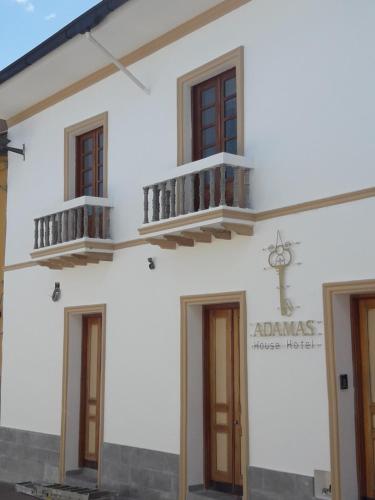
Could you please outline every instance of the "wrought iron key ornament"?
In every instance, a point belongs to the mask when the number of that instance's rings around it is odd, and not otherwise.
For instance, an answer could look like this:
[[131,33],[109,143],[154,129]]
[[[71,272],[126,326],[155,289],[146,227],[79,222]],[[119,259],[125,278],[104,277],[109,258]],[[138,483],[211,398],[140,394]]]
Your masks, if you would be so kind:
[[290,316],[293,314],[294,308],[290,301],[286,296],[285,291],[286,287],[285,282],[285,271],[292,261],[291,242],[283,242],[279,231],[277,231],[277,235],[276,244],[268,246],[269,256],[268,261],[270,266],[276,270],[279,278],[279,287],[280,309],[282,316]]

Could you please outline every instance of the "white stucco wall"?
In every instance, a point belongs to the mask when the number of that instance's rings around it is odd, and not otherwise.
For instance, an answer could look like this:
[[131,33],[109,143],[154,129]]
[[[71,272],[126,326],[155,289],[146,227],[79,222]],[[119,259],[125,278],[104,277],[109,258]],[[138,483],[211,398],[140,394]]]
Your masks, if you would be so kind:
[[[63,310],[65,306],[107,303],[106,387],[105,392],[105,441],[179,453],[179,361],[180,335],[179,299],[180,295],[246,290],[248,307],[248,328],[251,333],[255,321],[280,321],[276,272],[263,270],[268,256],[262,249],[274,241],[276,229],[280,229],[284,237],[302,242],[296,248],[296,257],[303,265],[290,267],[287,276],[289,297],[301,307],[292,318],[322,320],[322,282],[372,278],[372,248],[375,243],[375,233],[363,230],[375,206],[373,199],[286,217],[257,224],[255,237],[242,237],[170,251],[144,246],[124,250],[116,254],[114,262],[58,271],[34,268],[6,273],[4,356],[4,378],[2,392],[2,425],[56,434],[60,433],[63,340]],[[250,464],[262,467],[310,475],[314,469],[329,470],[329,440],[325,356],[324,347],[308,351],[255,352],[249,345],[248,354],[250,445]],[[62,299],[53,304],[49,295],[56,280],[61,281]],[[156,257],[157,269],[149,271],[146,259],[150,256]],[[16,307],[22,314],[12,313]]]
[[[134,238],[143,216],[142,185],[176,166],[176,78],[239,45],[245,45],[245,122],[246,156],[253,163],[252,188],[253,208],[262,210],[374,185],[373,161],[375,150],[373,131],[375,72],[373,23],[375,3],[369,0],[338,1],[256,0],[134,65],[132,69],[152,90],[150,97],[143,94],[119,73],[13,127],[9,134],[14,142],[27,144],[27,162],[10,155],[8,187],[7,265],[28,260],[33,242],[33,217],[57,206],[63,199],[63,128],[107,110],[109,114],[109,191],[114,207],[112,215],[113,237],[118,241]],[[105,441],[179,453],[180,330],[179,299],[181,295],[242,290],[247,291],[249,333],[257,321],[280,321],[276,272],[264,270],[268,255],[262,250],[275,241],[277,228],[285,238],[302,242],[294,250],[302,265],[287,270],[288,295],[300,307],[292,319],[322,321],[322,282],[374,278],[373,262],[374,232],[370,230],[375,200],[366,200],[257,223],[253,238],[235,236],[233,240],[168,251],[145,245],[117,252],[112,263],[55,271],[35,267],[5,273],[4,333],[4,357],[1,425],[55,434],[60,434],[63,339],[63,311],[66,306],[107,303],[105,419]],[[329,470],[329,436],[324,346],[310,351],[256,352],[248,348],[250,465],[309,475],[316,469]],[[61,281],[62,299],[53,304],[50,297],[55,281]],[[149,271],[146,257],[156,257],[156,271]]]
[[[105,111],[109,112],[109,191],[115,207],[112,219],[114,237],[118,240],[134,238],[143,219],[141,187],[176,166],[177,147],[176,112],[176,81],[178,77],[240,45],[245,46],[245,142],[246,156],[255,168],[252,178],[252,199],[254,208],[262,210],[371,186],[375,180],[373,165],[375,146],[373,130],[375,73],[374,55],[375,35],[373,28],[375,5],[372,0],[334,0],[324,1],[304,0],[255,0],[133,65],[130,69],[151,88],[151,96],[144,94],[122,74],[118,73],[65,100],[12,128],[9,134],[14,143],[27,145],[26,163],[16,155],[10,155],[8,186],[8,211],[7,260],[8,264],[28,260],[33,240],[33,217],[55,208],[63,201],[63,128]],[[31,186],[40,186],[40,196],[36,196]]]

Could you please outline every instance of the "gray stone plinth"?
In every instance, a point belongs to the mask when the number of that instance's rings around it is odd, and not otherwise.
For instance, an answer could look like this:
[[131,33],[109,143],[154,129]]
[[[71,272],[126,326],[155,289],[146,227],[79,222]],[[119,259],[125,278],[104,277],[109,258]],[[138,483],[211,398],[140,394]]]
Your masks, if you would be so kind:
[[250,492],[249,499],[252,500],[314,500],[313,485],[313,479],[312,477],[260,468],[256,467],[249,467],[249,488]]
[[142,449],[108,443],[104,443],[102,459],[102,471],[101,486],[107,489],[118,491],[123,495],[144,500],[177,500],[178,496],[178,475],[179,459],[178,455],[156,451]]
[[54,482],[58,481],[59,450],[60,442],[59,436],[26,431],[15,429],[0,427],[0,481],[9,482],[37,481]]

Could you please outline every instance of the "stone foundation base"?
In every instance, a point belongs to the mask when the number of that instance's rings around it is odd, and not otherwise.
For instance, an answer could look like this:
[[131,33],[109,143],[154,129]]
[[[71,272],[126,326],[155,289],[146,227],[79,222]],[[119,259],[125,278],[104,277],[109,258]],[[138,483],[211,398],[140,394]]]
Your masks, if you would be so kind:
[[52,435],[1,427],[0,428],[0,481],[12,483],[28,481],[43,482],[58,482],[59,456],[60,439],[59,436]]
[[[179,455],[131,447],[116,444],[104,443],[102,456],[101,487],[113,491],[119,492],[126,497],[145,500],[178,500],[179,478]],[[0,427],[0,481],[11,483],[27,481],[53,483],[59,480],[59,465],[60,437],[53,435]],[[255,467],[249,467],[249,500],[314,500],[312,477],[276,471]]]
[[158,451],[154,451],[108,443],[104,443],[103,447],[102,462],[102,470],[101,487],[107,489],[114,491],[119,491],[122,495],[145,500],[178,500],[178,479],[179,457],[178,455]]
[[249,467],[249,487],[250,489],[249,500],[314,500],[314,495],[313,491],[314,487],[312,477],[282,472],[254,467]]

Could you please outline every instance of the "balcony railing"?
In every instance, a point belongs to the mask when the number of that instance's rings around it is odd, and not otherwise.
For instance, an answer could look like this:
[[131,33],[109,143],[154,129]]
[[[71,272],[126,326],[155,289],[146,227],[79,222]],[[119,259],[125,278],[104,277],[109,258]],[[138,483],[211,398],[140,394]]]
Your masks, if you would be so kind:
[[110,209],[108,206],[92,205],[87,203],[34,219],[34,250],[61,244],[83,238],[110,239],[110,220],[109,213]]
[[182,174],[163,181],[143,187],[144,199],[144,217],[143,224],[154,222],[222,206],[241,208],[249,208],[249,168],[235,165],[231,162],[230,164],[224,163],[219,165],[204,167],[189,173]]

